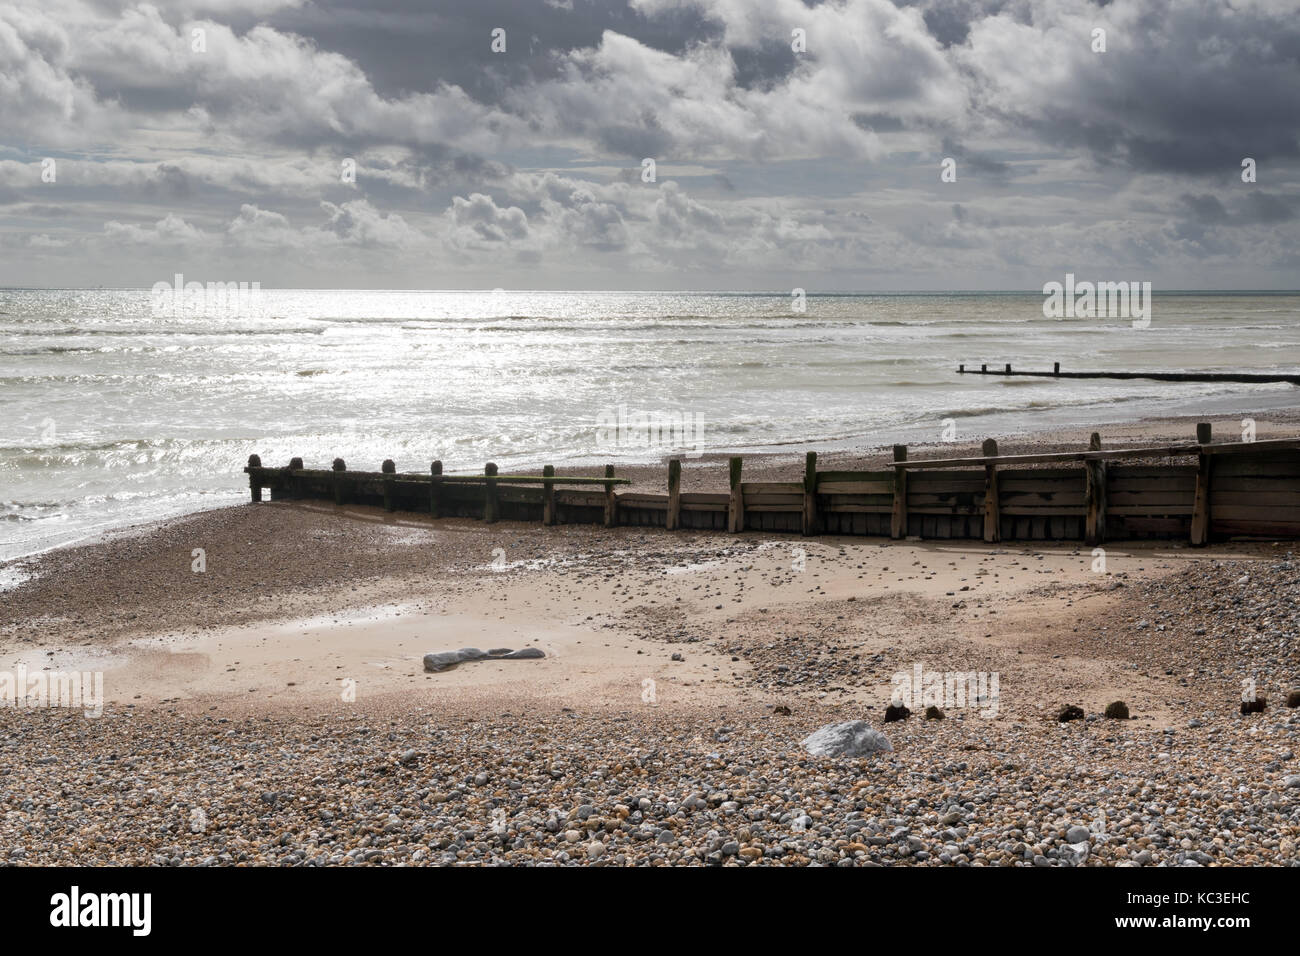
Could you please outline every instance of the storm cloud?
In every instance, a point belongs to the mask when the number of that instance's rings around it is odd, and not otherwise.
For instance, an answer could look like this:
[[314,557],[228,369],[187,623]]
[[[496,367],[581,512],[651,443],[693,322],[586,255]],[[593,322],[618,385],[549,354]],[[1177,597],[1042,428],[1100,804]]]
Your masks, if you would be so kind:
[[0,285],[148,285],[186,266],[278,285],[821,289],[1032,288],[1070,269],[1137,271],[1163,288],[1291,287],[1300,214],[1300,25],[1292,0],[1056,0],[766,0],[482,0],[473,4],[403,0],[185,0],[153,4],[82,0],[16,0],[0,9]]

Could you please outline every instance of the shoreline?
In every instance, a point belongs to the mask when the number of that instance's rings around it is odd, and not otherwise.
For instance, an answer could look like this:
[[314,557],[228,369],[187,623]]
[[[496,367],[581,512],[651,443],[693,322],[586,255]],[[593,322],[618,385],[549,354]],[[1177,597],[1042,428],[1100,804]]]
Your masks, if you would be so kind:
[[[61,708],[0,707],[6,795],[0,795],[0,858],[12,863],[416,865],[1223,865],[1295,863],[1293,745],[1300,718],[1284,701],[1300,684],[1294,665],[1300,609],[1291,542],[1228,542],[1194,550],[1180,542],[1107,543],[1101,569],[1093,551],[1074,544],[930,541],[480,522],[284,500],[198,512],[38,557],[36,577],[6,592],[0,619],[0,673],[101,673],[105,700],[100,718]],[[925,720],[923,695],[907,720],[885,723],[885,707],[916,672],[985,676],[994,696],[935,698],[945,719]],[[864,757],[809,757],[800,741],[820,726],[859,719],[885,732],[893,750]],[[470,661],[438,674],[422,669],[423,654],[465,648],[540,648],[543,659]],[[1238,713],[1245,678],[1270,702],[1263,714]],[[1125,701],[1131,719],[1102,717],[1111,702]],[[1081,706],[1086,719],[1059,723],[1064,705]],[[147,778],[159,799],[140,801],[138,787]],[[205,549],[205,571],[192,570],[193,548]]]
[[[651,462],[616,463],[616,476],[632,480],[620,490],[631,492],[661,492],[667,488],[667,461],[674,456],[682,459],[684,491],[727,491],[727,461],[734,453],[744,457],[746,480],[773,481],[802,480],[806,452],[818,451],[819,467],[851,470],[889,467],[892,461],[891,444],[825,448],[826,442],[808,442],[789,445],[786,451],[708,451],[692,458],[682,454],[663,454]],[[941,450],[951,456],[979,454],[981,441],[992,436],[998,441],[1000,454],[1070,451],[1086,448],[1091,431],[1101,431],[1104,447],[1121,447],[1166,441],[1193,440],[1196,422],[1209,421],[1216,427],[1216,440],[1234,440],[1239,434],[1239,420],[1223,421],[1224,416],[1189,415],[1169,417],[1150,417],[1095,426],[1077,426],[988,435],[952,441],[932,441],[909,444],[909,450],[933,458]],[[145,533],[164,523],[195,515],[239,506],[234,502],[117,525],[89,532],[77,538],[31,552],[0,559],[0,572],[20,570],[22,565],[49,553],[101,543],[121,534]],[[1256,420],[1257,440],[1300,436],[1300,407],[1274,411]],[[597,475],[607,460],[595,458],[556,466],[558,475]],[[520,470],[540,473],[541,465]],[[0,595],[10,589],[0,586]]]

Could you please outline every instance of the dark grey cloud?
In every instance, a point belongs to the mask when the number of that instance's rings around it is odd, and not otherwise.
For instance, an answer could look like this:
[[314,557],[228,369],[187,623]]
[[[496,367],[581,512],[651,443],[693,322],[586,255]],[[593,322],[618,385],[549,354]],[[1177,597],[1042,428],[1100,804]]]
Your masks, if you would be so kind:
[[[511,0],[320,0],[278,13],[266,20],[270,26],[306,37],[319,46],[362,64],[381,96],[392,97],[433,90],[439,82],[459,85],[481,102],[501,104],[516,87],[557,76],[561,55],[598,44],[604,30],[615,30],[653,48],[676,54],[690,44],[716,39],[720,27],[691,8],[651,19],[640,14],[625,0],[573,0],[571,9],[546,3]],[[506,52],[491,53],[491,32],[498,27],[506,31]]]
[[[621,285],[671,285],[675,272],[756,283],[800,269],[847,284],[890,273],[949,286],[968,277],[1010,287],[1038,263],[1128,261],[1253,286],[1283,283],[1300,231],[1300,19],[1284,0],[1140,0],[1031,2],[1027,0],[612,0],[433,0],[175,0],[155,6],[124,0],[12,0],[0,9],[0,244],[0,283],[94,268],[118,282],[137,261],[152,274],[177,250],[342,281],[319,263],[348,260],[365,276],[429,282],[430,269],[534,270],[549,283],[566,269]],[[193,19],[208,20],[207,53],[190,53],[187,29]],[[958,182],[940,183],[935,154],[958,159]],[[59,157],[58,183],[41,184],[39,162]],[[1094,25],[1107,26],[1108,52],[1088,49]],[[793,26],[807,28],[808,51],[796,54],[788,36]],[[1240,182],[1242,158],[1257,160],[1259,183]],[[658,182],[641,181],[642,157],[659,161]],[[507,53],[490,52],[494,27],[507,30]],[[339,179],[341,160],[356,162],[356,182]]]

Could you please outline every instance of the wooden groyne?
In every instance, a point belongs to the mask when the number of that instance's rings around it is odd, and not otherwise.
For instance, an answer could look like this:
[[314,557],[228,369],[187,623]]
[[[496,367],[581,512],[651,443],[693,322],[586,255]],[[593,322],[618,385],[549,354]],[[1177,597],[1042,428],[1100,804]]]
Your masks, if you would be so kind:
[[680,458],[668,461],[666,495],[616,490],[628,480],[616,477],[612,464],[598,477],[559,477],[550,465],[539,475],[501,475],[491,462],[481,475],[449,475],[436,460],[427,473],[398,473],[391,459],[377,472],[348,471],[341,458],[328,470],[305,469],[297,457],[284,467],[265,467],[255,454],[246,467],[254,503],[269,489],[271,499],[318,499],[447,517],[677,529],[871,535],[894,538],[1009,540],[1075,540],[1094,545],[1106,540],[1149,538],[1189,540],[1194,546],[1229,537],[1300,538],[1300,438],[1252,442],[1212,443],[1210,424],[1201,423],[1194,444],[1105,449],[1095,432],[1086,451],[999,456],[995,440],[985,440],[980,457],[910,459],[906,445],[895,445],[893,467],[878,471],[818,470],[816,452],[808,452],[802,481],[744,482],[742,458],[728,460],[728,492],[682,492]]
[[1223,373],[1094,371],[1088,372],[1062,372],[1058,361],[1052,371],[1035,371],[1013,370],[1011,364],[1007,363],[1001,368],[990,369],[987,364],[982,364],[979,369],[968,368],[963,364],[958,366],[958,374],[1037,377],[1075,379],[1142,379],[1175,382],[1287,383],[1300,386],[1300,374],[1274,373]]

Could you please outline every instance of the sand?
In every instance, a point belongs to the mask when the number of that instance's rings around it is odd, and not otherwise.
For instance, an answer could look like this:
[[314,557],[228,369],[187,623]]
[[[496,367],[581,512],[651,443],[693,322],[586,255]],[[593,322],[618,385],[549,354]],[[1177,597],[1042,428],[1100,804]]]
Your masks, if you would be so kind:
[[[0,768],[35,788],[86,788],[84,774],[110,750],[146,754],[193,746],[183,768],[162,784],[186,808],[252,759],[263,740],[288,751],[306,735],[338,761],[379,760],[394,769],[380,790],[422,766],[433,782],[413,778],[381,800],[427,808],[431,788],[468,795],[490,764],[478,736],[489,732],[518,773],[566,753],[563,771],[523,787],[540,815],[507,841],[476,816],[468,843],[458,811],[380,845],[367,828],[326,838],[292,806],[269,832],[265,811],[243,805],[245,788],[221,786],[231,823],[218,845],[171,846],[108,829],[90,846],[53,848],[41,861],[374,863],[433,862],[871,863],[1052,864],[1144,862],[1283,862],[1296,810],[1275,795],[1287,786],[1295,721],[1279,702],[1294,682],[1293,600],[1276,596],[1291,576],[1283,543],[1234,542],[1193,550],[1178,542],[1107,545],[1104,571],[1083,546],[884,541],[880,539],[493,524],[297,502],[267,502],[194,514],[37,557],[27,568],[34,576],[5,593],[0,622],[0,669],[100,670],[108,706],[93,729],[80,714],[0,708],[0,730],[16,747]],[[873,774],[867,761],[842,762],[834,773],[795,757],[801,737],[826,722],[863,718],[893,736],[892,787],[873,782],[871,843],[852,827],[820,839],[735,829],[735,851],[713,837],[731,812],[705,798],[692,836],[661,820],[643,838],[637,800],[668,811],[704,785],[708,761],[788,765],[794,793],[815,786],[833,807]],[[947,720],[882,723],[898,675],[923,671],[997,673],[997,704],[950,709]],[[962,836],[930,824],[933,762],[952,764],[947,818],[979,816],[959,799],[964,774],[1006,775],[966,779],[996,807],[989,844],[973,822]],[[1133,839],[1071,851],[1051,822],[1065,806],[1085,824],[1098,809],[1131,818]],[[1194,819],[1168,836],[1139,797],[1154,758]],[[1268,795],[1241,834],[1204,824],[1246,771]],[[441,674],[424,673],[423,654],[468,646],[542,649],[544,660],[467,662]],[[590,774],[631,774],[593,831],[571,815],[593,800]],[[640,797],[629,754],[659,741],[672,755],[652,794]],[[32,776],[23,756],[42,741],[68,755],[71,777]],[[1273,700],[1273,711],[1253,719],[1237,714],[1241,679],[1251,674]],[[1029,813],[1015,799],[1025,768],[1061,802]],[[1229,748],[1209,765],[1207,750],[1171,744],[1190,724]],[[259,774],[292,791],[321,770],[265,765]],[[929,848],[894,852],[889,818],[905,819]],[[202,756],[217,720],[239,725],[216,759]],[[786,828],[793,798],[750,787],[751,799],[776,799],[770,819]],[[388,746],[349,735],[356,722],[389,724]],[[1082,706],[1092,719],[1060,726],[1054,717],[1065,703]],[[28,822],[37,805],[13,789],[6,806]],[[1069,781],[1083,759],[1108,768],[1087,784]],[[1133,720],[1099,720],[1110,701],[1125,700]],[[142,773],[112,764],[110,778],[135,786]],[[146,811],[122,806],[111,788],[100,798],[128,815]],[[1272,581],[1262,598],[1240,580]],[[206,570],[192,570],[193,549],[205,550]],[[479,806],[480,817],[502,806],[500,795]],[[68,822],[51,817],[43,825],[54,835]],[[1158,427],[1122,436],[1152,441]],[[959,755],[988,751],[987,765]],[[920,798],[913,814],[895,800]]]

